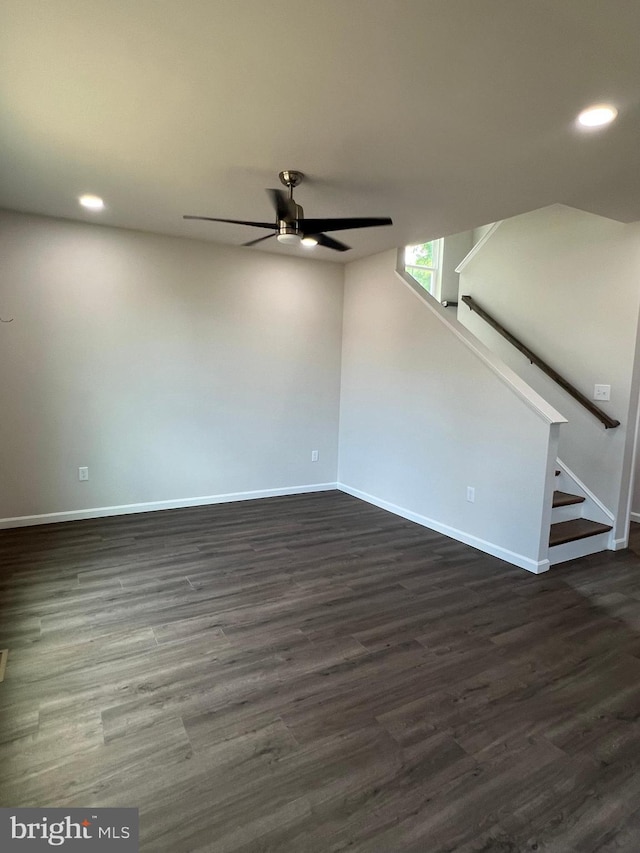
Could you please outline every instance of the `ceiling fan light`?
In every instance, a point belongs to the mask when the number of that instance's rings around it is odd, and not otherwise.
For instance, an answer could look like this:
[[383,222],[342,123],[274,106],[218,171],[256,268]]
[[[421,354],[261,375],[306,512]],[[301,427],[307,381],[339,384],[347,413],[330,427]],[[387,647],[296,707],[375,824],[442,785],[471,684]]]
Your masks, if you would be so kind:
[[298,245],[300,242],[300,236],[294,233],[279,233],[277,236],[277,240],[281,243],[289,245]]
[[306,247],[311,248],[318,245],[318,238],[311,236],[304,236],[301,241],[302,245]]
[[103,210],[105,206],[102,198],[92,194],[85,194],[80,196],[78,200],[81,206],[89,210],[98,211]]
[[604,126],[614,121],[618,114],[617,110],[614,106],[607,104],[597,104],[587,108],[580,113],[577,120],[582,127],[589,128],[595,128]]

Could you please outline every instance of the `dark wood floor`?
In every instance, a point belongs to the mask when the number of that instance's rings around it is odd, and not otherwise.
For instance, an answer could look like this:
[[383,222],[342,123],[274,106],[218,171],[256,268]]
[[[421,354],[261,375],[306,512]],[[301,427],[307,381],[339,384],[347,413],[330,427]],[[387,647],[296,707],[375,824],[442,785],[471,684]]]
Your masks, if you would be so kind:
[[10,647],[6,678],[0,689],[0,806],[136,806],[141,814],[141,851],[166,852],[390,853],[454,851],[580,853],[640,850],[640,561],[638,549],[586,558],[537,577],[337,492],[324,493],[0,532],[1,648]]

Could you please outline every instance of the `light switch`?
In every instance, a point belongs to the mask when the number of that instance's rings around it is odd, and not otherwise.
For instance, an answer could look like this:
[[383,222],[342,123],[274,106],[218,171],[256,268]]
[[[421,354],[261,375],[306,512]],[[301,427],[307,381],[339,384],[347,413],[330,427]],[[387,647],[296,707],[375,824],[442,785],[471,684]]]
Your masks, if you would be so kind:
[[593,399],[601,401],[610,401],[611,385],[597,384],[594,387],[594,395]]

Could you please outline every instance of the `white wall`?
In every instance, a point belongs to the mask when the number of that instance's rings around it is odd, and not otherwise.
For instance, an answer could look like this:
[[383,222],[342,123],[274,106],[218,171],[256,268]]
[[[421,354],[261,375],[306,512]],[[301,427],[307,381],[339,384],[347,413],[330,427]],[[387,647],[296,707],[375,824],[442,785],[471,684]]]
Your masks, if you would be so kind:
[[[339,480],[342,488],[370,500],[533,570],[546,552],[544,540],[545,511],[550,513],[551,481],[558,426],[552,426],[449,330],[439,317],[395,275],[396,252],[390,252],[350,263],[346,268],[340,430]],[[466,502],[466,486],[475,487],[475,503]]]
[[[7,212],[0,214],[0,317],[14,321],[0,325],[0,524],[57,512],[69,517],[104,508],[190,503],[226,495],[296,491],[339,482],[348,490],[528,568],[540,569],[548,494],[557,441],[552,410],[513,393],[518,381],[503,381],[438,318],[452,313],[428,308],[394,273],[395,251],[346,265],[277,256],[199,242]],[[634,228],[613,224],[612,261],[622,253],[630,270],[636,258],[625,235]],[[621,384],[607,373],[596,380],[614,384],[613,410]],[[78,483],[77,467],[88,465],[90,481]],[[622,318],[619,330],[628,345],[630,322]],[[476,503],[466,502],[466,486],[476,487]],[[320,451],[319,463],[310,462],[311,449]],[[343,336],[343,285],[346,278]]]
[[622,424],[618,428],[608,430],[572,398],[461,303],[457,317],[567,418],[569,423],[561,429],[559,456],[617,517],[616,538],[624,539],[626,512],[631,471],[629,447],[635,428],[635,402],[633,377],[640,298],[640,224],[627,225],[567,207],[556,205],[504,221],[461,272],[460,293],[471,295],[498,320],[591,399],[594,384],[611,384],[611,402],[597,404]]
[[455,269],[473,247],[473,231],[468,231],[443,238],[443,250],[440,301],[448,300],[454,302],[458,301],[459,289],[459,276]]
[[[282,257],[205,243],[7,212],[0,214],[0,316],[14,322],[0,324],[0,519],[144,503],[330,483],[336,480],[343,283],[343,268],[332,263]],[[77,466],[89,466],[90,481],[78,483]],[[319,449],[319,462],[311,463],[311,449]]]

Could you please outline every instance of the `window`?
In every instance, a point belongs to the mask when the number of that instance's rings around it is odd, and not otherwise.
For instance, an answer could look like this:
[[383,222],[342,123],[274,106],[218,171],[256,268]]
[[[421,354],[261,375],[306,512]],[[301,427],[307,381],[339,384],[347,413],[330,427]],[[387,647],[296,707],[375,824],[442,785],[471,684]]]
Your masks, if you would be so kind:
[[404,270],[431,294],[437,296],[439,285],[439,273],[442,253],[441,249],[442,239],[405,247],[404,254]]

